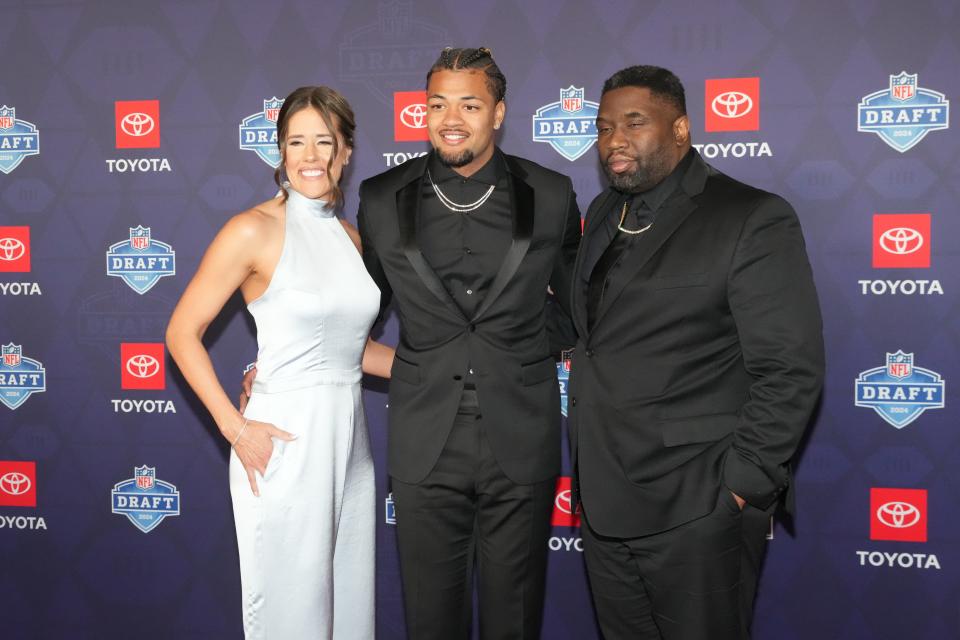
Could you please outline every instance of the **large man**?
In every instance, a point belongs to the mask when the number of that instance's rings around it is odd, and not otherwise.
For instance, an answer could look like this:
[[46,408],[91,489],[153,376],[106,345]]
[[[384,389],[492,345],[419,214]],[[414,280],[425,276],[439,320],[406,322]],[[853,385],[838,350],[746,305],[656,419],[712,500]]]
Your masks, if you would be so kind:
[[606,639],[721,639],[748,638],[753,599],[771,513],[790,488],[790,463],[820,393],[823,373],[823,349],[818,303],[799,223],[790,205],[781,198],[731,179],[706,164],[691,146],[683,86],[674,74],[659,67],[634,66],[615,73],[604,85],[597,121],[599,155],[610,185],[590,206],[575,274],[574,317],[580,337],[573,359],[570,387],[571,438],[584,521],[585,558],[597,615]]
[[433,152],[362,182],[358,217],[365,263],[383,293],[383,304],[394,298],[400,322],[400,339],[392,371],[389,398],[388,470],[395,502],[407,625],[410,638],[448,640],[470,637],[474,553],[476,560],[482,638],[539,639],[550,511],[559,463],[559,390],[544,320],[548,283],[561,300],[567,300],[580,233],[579,213],[570,180],[524,159],[502,154],[493,139],[505,116],[505,79],[487,49],[446,49],[427,76],[427,125]]

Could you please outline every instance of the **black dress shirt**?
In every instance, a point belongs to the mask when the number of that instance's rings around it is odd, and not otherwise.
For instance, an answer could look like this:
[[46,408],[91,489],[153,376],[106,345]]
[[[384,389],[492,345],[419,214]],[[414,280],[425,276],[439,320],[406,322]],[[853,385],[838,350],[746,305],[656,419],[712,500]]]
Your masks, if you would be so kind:
[[[423,184],[418,235],[422,253],[428,263],[438,275],[450,295],[468,318],[472,317],[486,294],[508,251],[512,238],[512,221],[506,164],[499,150],[495,150],[493,157],[482,167],[469,177],[464,177],[442,163],[434,151],[428,161],[429,176]],[[450,210],[438,199],[430,180],[451,201],[463,205],[475,202],[483,196],[492,185],[496,188],[482,206],[470,212],[458,213]]]
[[[585,240],[586,244],[583,266],[581,271],[583,287],[588,285],[592,271],[609,244],[617,234],[620,217],[624,203],[633,200],[628,206],[628,211],[623,223],[624,228],[634,230],[655,222],[656,218],[662,207],[679,186],[693,159],[693,154],[689,151],[666,178],[649,190],[635,194],[622,194],[622,197],[613,198],[600,227]],[[621,260],[637,242],[641,241],[644,234],[634,235],[621,256]]]

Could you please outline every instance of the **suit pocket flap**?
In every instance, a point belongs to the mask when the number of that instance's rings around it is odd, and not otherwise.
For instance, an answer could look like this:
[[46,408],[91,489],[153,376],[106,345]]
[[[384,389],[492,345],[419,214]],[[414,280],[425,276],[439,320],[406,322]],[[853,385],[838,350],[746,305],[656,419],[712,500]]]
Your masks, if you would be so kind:
[[401,359],[395,356],[391,371],[391,377],[396,378],[415,385],[420,384],[420,377],[419,366]]
[[659,276],[654,279],[654,288],[659,289],[681,288],[686,287],[705,286],[707,278],[707,273],[696,273],[694,274],[689,274],[667,275]]
[[534,363],[523,365],[521,367],[522,384],[525,386],[531,385],[551,379],[556,377],[556,364],[552,357],[548,357],[545,359]]
[[717,441],[732,433],[736,427],[739,419],[737,414],[723,413],[680,418],[661,421],[660,426],[664,446],[669,447],[697,443]]

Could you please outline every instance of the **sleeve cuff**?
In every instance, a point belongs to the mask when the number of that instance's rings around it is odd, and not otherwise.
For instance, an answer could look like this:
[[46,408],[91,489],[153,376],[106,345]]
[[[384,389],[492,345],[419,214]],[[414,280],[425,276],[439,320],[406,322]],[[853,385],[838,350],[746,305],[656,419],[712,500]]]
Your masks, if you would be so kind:
[[723,472],[723,482],[726,487],[751,505],[760,509],[767,509],[778,499],[788,486],[789,481],[786,477],[780,485],[776,483],[758,466],[742,458],[736,450],[731,449],[726,459]]

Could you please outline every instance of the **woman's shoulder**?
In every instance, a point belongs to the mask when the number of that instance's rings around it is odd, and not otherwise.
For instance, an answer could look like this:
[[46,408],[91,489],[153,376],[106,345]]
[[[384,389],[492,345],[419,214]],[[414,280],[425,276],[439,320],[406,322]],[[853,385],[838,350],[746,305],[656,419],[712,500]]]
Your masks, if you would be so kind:
[[262,239],[263,235],[279,230],[285,208],[279,198],[273,198],[250,208],[235,215],[227,221],[221,232],[242,239]]
[[231,217],[222,227],[210,248],[236,256],[244,255],[251,256],[257,255],[264,247],[269,245],[272,238],[282,235],[282,224],[283,206],[278,198],[254,206]]

